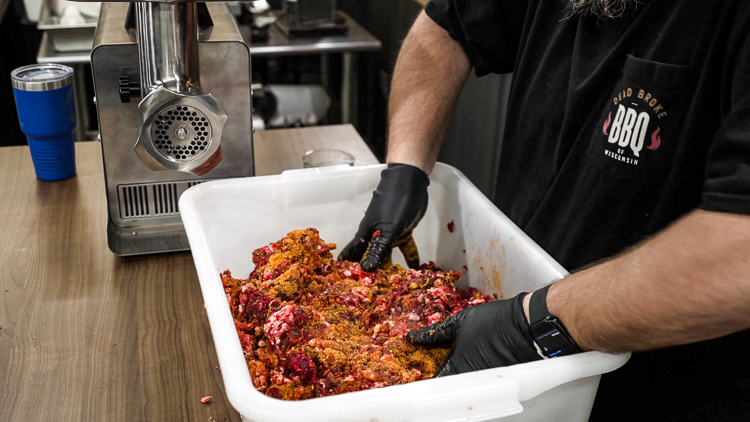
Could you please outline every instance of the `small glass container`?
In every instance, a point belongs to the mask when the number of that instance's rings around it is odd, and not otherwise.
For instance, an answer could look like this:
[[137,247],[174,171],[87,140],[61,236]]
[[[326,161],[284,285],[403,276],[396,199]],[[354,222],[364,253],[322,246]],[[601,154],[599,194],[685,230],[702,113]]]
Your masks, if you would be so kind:
[[302,158],[303,166],[306,168],[325,167],[329,166],[346,165],[353,166],[355,163],[355,157],[352,155],[344,151],[336,149],[314,149],[306,152]]

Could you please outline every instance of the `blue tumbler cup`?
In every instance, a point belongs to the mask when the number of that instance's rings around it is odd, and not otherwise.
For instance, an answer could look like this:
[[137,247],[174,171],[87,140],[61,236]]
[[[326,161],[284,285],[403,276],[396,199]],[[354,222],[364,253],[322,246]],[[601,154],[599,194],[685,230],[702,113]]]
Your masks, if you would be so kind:
[[27,138],[37,177],[45,181],[56,181],[69,178],[76,174],[75,159],[75,136],[76,116],[73,86],[73,69],[67,66],[56,64],[36,64],[20,67],[11,72],[11,77],[20,126]]

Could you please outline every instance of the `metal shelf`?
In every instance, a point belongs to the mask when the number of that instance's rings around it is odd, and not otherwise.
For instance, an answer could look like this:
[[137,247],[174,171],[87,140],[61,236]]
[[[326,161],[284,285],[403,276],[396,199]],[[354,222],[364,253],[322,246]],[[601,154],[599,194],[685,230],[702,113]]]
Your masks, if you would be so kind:
[[42,36],[42,40],[38,51],[37,58],[37,63],[46,63],[75,64],[90,64],[90,51],[76,52],[59,52],[55,51],[49,39],[46,31]]

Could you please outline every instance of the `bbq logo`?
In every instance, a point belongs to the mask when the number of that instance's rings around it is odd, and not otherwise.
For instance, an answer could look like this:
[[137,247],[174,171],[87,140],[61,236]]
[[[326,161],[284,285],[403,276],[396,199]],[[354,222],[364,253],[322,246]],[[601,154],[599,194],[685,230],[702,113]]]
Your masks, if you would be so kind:
[[638,166],[645,153],[644,149],[655,152],[662,144],[661,129],[657,121],[669,115],[663,105],[651,93],[641,89],[635,89],[628,87],[620,92],[613,99],[615,110],[609,112],[602,126],[602,132],[606,137],[606,143],[604,149],[604,155],[609,159],[629,165]]

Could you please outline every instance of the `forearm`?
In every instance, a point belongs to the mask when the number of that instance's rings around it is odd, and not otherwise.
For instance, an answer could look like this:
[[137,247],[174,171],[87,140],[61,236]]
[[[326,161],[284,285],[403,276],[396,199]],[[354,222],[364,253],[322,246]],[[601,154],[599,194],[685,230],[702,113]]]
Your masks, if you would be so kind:
[[737,215],[703,211],[695,211],[654,237],[620,256],[577,273],[553,285],[548,292],[547,303],[549,311],[561,319],[572,336],[584,350],[619,351],[640,351],[718,338],[750,327],[750,217]]
[[460,45],[443,29],[422,12],[413,26],[403,44],[394,71],[389,102],[389,125],[387,163],[399,162],[417,166],[429,173],[434,166],[461,89],[470,71],[470,64]]

